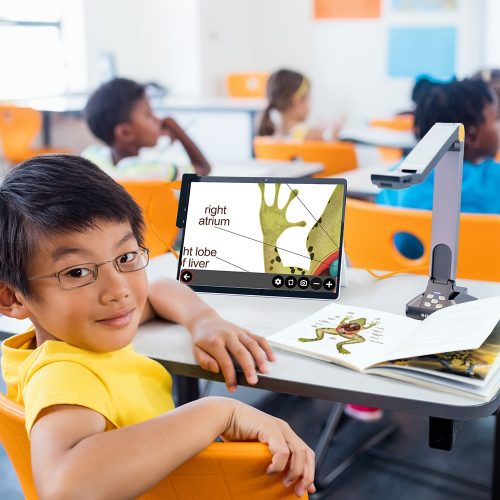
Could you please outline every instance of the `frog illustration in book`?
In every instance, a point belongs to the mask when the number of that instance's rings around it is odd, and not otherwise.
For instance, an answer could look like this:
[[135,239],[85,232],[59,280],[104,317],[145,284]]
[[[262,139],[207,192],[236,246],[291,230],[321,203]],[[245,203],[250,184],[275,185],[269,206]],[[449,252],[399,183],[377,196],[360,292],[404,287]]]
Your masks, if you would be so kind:
[[351,354],[351,352],[344,348],[344,345],[361,343],[367,340],[359,333],[363,330],[367,330],[379,324],[379,321],[372,321],[368,324],[366,318],[362,318],[352,319],[352,316],[346,315],[336,327],[319,327],[315,329],[316,338],[299,338],[298,341],[303,342],[311,342],[323,340],[325,335],[339,336],[347,339],[336,344],[336,347],[340,354]]
[[286,213],[289,206],[296,197],[301,204],[298,189],[290,189],[289,199],[281,209],[278,205],[278,199],[282,183],[276,183],[273,202],[270,206],[266,203],[264,193],[265,185],[260,182],[259,187],[261,191],[261,204],[259,214],[261,228],[263,236],[263,251],[265,272],[272,273],[300,275],[318,275],[337,276],[338,266],[342,210],[344,194],[342,186],[335,186],[329,199],[325,206],[321,215],[310,230],[306,239],[304,251],[310,259],[309,270],[296,266],[285,266],[282,261],[282,257],[277,242],[281,235],[289,228],[307,226],[305,221],[290,222],[287,218]]

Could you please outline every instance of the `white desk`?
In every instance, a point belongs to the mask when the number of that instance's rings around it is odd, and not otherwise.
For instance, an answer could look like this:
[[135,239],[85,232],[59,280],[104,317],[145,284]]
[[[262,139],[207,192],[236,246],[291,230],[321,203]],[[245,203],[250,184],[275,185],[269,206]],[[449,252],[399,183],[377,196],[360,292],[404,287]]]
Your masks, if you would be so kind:
[[357,169],[345,172],[338,173],[335,177],[345,178],[347,182],[347,195],[350,196],[360,198],[367,198],[371,199],[380,193],[381,189],[371,182],[371,173],[378,173],[387,171],[390,166],[383,164],[385,165],[378,165],[371,167],[360,167]]
[[317,163],[297,161],[264,160],[258,159],[245,161],[221,163],[217,163],[213,165],[210,175],[215,176],[240,177],[291,177],[295,178],[305,177],[309,177],[323,170],[323,164]]
[[[369,405],[450,419],[464,420],[491,415],[500,405],[500,393],[494,401],[483,403],[469,397],[441,392],[379,376],[361,374],[348,369],[300,355],[277,350],[277,362],[271,365],[269,374],[259,376],[259,388],[323,399]],[[224,317],[258,334],[266,336],[293,323],[327,305],[328,301],[269,297],[205,294],[199,294]],[[403,314],[406,301],[425,289],[427,277],[415,275],[403,275],[380,281],[373,279],[364,270],[348,269],[347,275],[349,286],[342,289],[339,302]],[[158,321],[153,321],[141,327],[134,343],[139,352],[161,361],[175,374],[221,380],[221,378],[203,370],[196,364],[192,354],[190,337],[182,326]],[[481,298],[500,294],[500,283],[460,280],[459,285],[468,286],[469,292]],[[172,256],[168,255],[152,260],[149,269],[149,276],[175,276],[176,263]],[[238,383],[246,385],[241,376]]]
[[361,127],[348,127],[341,130],[338,138],[339,140],[374,146],[401,149],[406,150],[410,150],[416,145],[417,141],[413,133],[404,131],[399,131],[376,127],[363,126]]
[[[259,376],[258,388],[330,400],[368,405],[449,419],[462,420],[485,417],[495,412],[500,407],[500,394],[492,401],[483,403],[468,397],[437,391],[384,377],[358,373],[348,369],[311,358],[276,349],[277,361],[271,364],[269,373]],[[258,334],[266,336],[299,320],[328,304],[328,301],[304,299],[214,294],[203,293],[199,295],[224,317]],[[350,268],[347,272],[349,286],[341,289],[340,303],[373,308],[389,312],[404,314],[405,302],[425,289],[427,277],[418,275],[401,275],[385,280],[374,280],[363,270]],[[155,320],[141,326],[134,342],[136,350],[160,361],[173,373],[186,376],[222,380],[220,376],[202,370],[196,363],[192,354],[190,335],[182,326]],[[177,264],[172,254],[152,259],[148,268],[148,275],[153,278],[163,276],[175,277]],[[459,285],[465,285],[473,295],[483,298],[500,294],[500,283],[465,280],[459,280]],[[27,323],[0,316],[0,332],[5,336],[23,331]],[[247,385],[240,375],[239,384]]]

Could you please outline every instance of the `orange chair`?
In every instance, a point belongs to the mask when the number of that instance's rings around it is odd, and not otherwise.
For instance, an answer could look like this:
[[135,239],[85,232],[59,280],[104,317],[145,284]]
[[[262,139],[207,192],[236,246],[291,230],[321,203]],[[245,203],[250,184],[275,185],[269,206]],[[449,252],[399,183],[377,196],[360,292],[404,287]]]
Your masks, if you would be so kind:
[[385,119],[374,119],[370,120],[370,126],[375,127],[380,127],[387,128],[398,131],[412,131],[414,123],[414,116],[410,114],[404,115],[397,115],[391,118]]
[[[431,237],[432,213],[426,210],[408,209],[384,206],[349,198],[347,198],[344,237],[346,253],[353,267],[359,267],[392,271],[402,269],[427,275],[429,269],[411,271],[414,268],[429,265]],[[458,249],[457,277],[490,281],[500,281],[500,266],[496,265],[500,251],[500,215],[463,213],[460,217]],[[409,259],[400,254],[393,242],[394,235],[399,232],[411,233],[423,243],[424,253],[419,259]]]
[[60,153],[68,153],[70,150],[59,148],[33,148],[32,144],[34,140],[40,132],[42,127],[42,115],[39,111],[29,108],[23,108],[10,105],[0,105],[0,151],[8,162],[15,164],[37,155]]
[[244,98],[264,98],[266,95],[266,86],[269,74],[264,72],[247,72],[245,73],[236,73],[228,74],[225,79],[225,83],[227,95],[231,97]]
[[176,222],[178,206],[178,200],[174,190],[180,188],[181,181],[167,182],[159,180],[117,180],[123,186],[141,208],[142,209],[146,227],[145,236],[145,245],[150,251],[150,256],[152,257],[172,251],[172,247],[180,230],[176,226]]
[[[372,119],[369,124],[372,127],[386,128],[397,131],[404,131],[408,132],[413,130],[414,118],[410,113],[406,115],[397,115],[392,118],[384,119]],[[403,152],[401,149],[389,148],[378,148],[381,159],[386,163],[392,164],[401,159]]]
[[[281,476],[268,476],[265,471],[270,462],[270,453],[266,445],[259,443],[234,443],[213,443],[207,449],[178,468],[154,487],[139,498],[143,500],[158,500],[162,499],[183,500],[248,500],[252,499],[287,500],[296,499],[292,489],[285,489],[281,482]],[[24,412],[22,407],[0,394],[0,439],[14,467],[26,499],[38,499],[31,471],[30,446],[24,423]],[[302,499],[309,498],[306,493]]]
[[322,163],[325,169],[320,173],[313,176],[315,177],[327,177],[358,168],[354,145],[344,142],[311,141],[293,142],[277,141],[269,137],[254,137],[254,149],[256,158],[279,160],[288,160],[299,159],[305,161]]

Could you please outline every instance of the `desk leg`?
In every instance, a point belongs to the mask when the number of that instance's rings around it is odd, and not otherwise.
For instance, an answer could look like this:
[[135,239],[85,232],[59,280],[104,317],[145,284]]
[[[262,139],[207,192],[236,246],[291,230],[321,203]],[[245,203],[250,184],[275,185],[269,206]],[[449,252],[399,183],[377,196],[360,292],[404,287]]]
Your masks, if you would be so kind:
[[51,116],[50,111],[42,111],[42,135],[43,147],[47,147],[51,145]]
[[493,458],[493,462],[492,493],[491,497],[493,500],[500,499],[500,409],[496,413],[495,418],[496,422],[495,427],[494,448],[493,451],[494,455]]
[[177,376],[176,381],[178,396],[178,407],[184,404],[198,399],[200,395],[198,379],[196,378],[181,376]]

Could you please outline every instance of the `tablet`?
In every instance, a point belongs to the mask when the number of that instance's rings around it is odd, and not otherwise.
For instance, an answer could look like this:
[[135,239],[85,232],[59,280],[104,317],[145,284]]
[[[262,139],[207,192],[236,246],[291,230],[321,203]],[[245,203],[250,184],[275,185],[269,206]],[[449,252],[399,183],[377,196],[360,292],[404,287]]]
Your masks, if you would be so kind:
[[201,177],[187,173],[183,178],[179,204],[177,224],[183,231],[177,278],[196,291],[241,294],[335,299],[339,295],[346,188],[345,179],[256,178],[234,177]]

